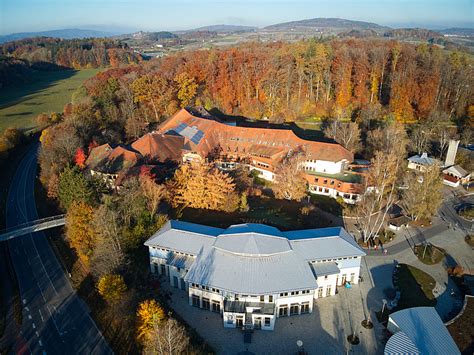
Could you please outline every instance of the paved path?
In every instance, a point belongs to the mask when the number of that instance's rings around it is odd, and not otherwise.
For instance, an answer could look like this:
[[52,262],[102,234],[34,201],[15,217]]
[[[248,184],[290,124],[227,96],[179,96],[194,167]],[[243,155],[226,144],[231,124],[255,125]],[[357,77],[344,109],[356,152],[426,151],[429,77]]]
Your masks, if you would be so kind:
[[[108,354],[112,352],[102,335],[89,315],[88,307],[77,296],[51,248],[47,239],[42,231],[16,238],[7,242],[18,281],[23,309],[23,322],[20,332],[15,340],[14,352],[19,353],[46,354]],[[36,157],[37,147],[34,147],[23,159],[18,168],[9,191],[7,206],[7,227],[13,226],[38,219],[35,203],[34,192],[34,185],[37,168],[37,161]],[[8,328],[15,324],[7,324]]]

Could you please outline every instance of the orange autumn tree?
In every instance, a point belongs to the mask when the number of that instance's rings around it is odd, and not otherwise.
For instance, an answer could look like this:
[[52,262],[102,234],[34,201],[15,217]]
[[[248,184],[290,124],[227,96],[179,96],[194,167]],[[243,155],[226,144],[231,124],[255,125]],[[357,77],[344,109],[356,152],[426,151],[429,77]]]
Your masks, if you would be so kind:
[[75,163],[78,167],[82,169],[85,168],[86,156],[84,151],[82,148],[78,148],[76,151],[74,158]]
[[115,274],[106,274],[100,278],[97,285],[97,289],[99,293],[104,299],[104,300],[113,305],[118,303],[120,301],[127,289],[127,287],[122,276]]

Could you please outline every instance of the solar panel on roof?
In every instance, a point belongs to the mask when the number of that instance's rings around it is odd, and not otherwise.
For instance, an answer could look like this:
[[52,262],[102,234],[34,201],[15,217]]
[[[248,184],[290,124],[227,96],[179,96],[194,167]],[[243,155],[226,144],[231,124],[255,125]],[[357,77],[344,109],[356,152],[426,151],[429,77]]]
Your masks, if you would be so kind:
[[174,130],[175,131],[178,133],[180,133],[188,126],[184,123],[182,123],[178,125]]

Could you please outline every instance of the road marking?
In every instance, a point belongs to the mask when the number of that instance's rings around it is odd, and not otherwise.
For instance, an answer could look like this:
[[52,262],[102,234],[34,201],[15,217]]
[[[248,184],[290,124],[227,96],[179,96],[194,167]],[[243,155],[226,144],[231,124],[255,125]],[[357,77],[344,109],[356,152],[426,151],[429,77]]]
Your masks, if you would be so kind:
[[26,306],[25,305],[25,309],[28,313],[29,312],[29,308]]
[[38,310],[42,321],[44,321],[44,320],[41,310],[40,309]]
[[43,346],[41,339],[39,341],[39,345],[42,346]]
[[28,317],[31,321],[32,317],[31,314],[30,316],[29,314]]
[[38,331],[35,331],[36,336],[39,337],[39,335]]
[[26,299],[23,299],[23,304],[26,304]]
[[35,323],[32,323],[33,330],[34,329],[36,329],[36,327]]

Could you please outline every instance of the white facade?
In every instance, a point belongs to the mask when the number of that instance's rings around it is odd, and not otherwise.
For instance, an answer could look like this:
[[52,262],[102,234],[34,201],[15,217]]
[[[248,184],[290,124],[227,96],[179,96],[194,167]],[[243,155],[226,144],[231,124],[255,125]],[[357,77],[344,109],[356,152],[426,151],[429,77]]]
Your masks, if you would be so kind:
[[[145,243],[149,248],[151,272],[164,278],[174,287],[188,292],[189,305],[221,314],[224,327],[269,330],[274,330],[276,318],[311,313],[316,299],[335,295],[337,287],[349,283],[358,284],[361,258],[365,254],[342,228],[334,228],[285,232],[269,226],[248,224],[231,226],[227,229],[220,229],[176,221],[170,221]],[[327,258],[321,255],[321,250],[331,251]]]
[[318,173],[333,174],[337,174],[342,172],[346,169],[348,162],[344,160],[336,162],[319,160],[307,160],[302,164],[308,170],[313,171]]

